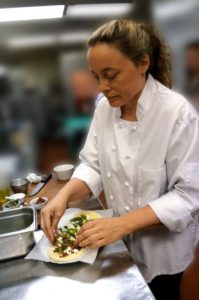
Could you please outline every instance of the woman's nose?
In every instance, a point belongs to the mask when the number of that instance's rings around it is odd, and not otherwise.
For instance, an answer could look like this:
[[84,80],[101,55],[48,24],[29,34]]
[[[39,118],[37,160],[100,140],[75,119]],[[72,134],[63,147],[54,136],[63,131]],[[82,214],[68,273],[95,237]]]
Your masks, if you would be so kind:
[[110,87],[107,81],[103,80],[99,82],[99,88],[100,92],[104,93],[105,92],[109,91],[110,89]]

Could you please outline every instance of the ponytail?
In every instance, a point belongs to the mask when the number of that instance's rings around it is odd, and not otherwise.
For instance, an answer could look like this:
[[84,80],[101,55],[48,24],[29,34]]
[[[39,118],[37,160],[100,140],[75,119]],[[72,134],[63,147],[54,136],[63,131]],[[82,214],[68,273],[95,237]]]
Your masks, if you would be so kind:
[[150,66],[148,72],[156,79],[166,86],[170,88],[171,88],[172,84],[171,75],[171,57],[169,48],[165,43],[153,25],[147,24],[140,24],[141,29],[143,29],[148,35],[150,39]]

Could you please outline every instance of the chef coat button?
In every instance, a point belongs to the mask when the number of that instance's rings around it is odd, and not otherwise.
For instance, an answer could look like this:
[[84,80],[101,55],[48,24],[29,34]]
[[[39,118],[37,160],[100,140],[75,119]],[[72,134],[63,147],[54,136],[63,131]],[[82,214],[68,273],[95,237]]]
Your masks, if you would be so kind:
[[113,144],[112,149],[112,151],[115,152],[116,150],[116,148]]
[[133,194],[133,188],[131,186],[129,189],[129,193],[132,194]]
[[191,115],[189,115],[189,117],[190,121],[194,121],[195,119],[195,117]]
[[114,198],[113,195],[110,195],[110,199],[112,202]]
[[125,206],[126,213],[127,212],[131,211],[130,210],[129,206]]
[[93,134],[93,138],[96,138],[98,136],[95,134]]
[[119,122],[119,128],[122,128],[123,127],[123,123],[121,122]]
[[111,178],[111,173],[109,171],[107,174],[108,179],[109,178]]
[[133,131],[136,131],[137,127],[137,125],[135,125],[132,127]]
[[129,186],[129,182],[125,181],[124,184],[124,185],[128,187]]
[[132,157],[129,155],[125,155],[125,159],[130,159]]

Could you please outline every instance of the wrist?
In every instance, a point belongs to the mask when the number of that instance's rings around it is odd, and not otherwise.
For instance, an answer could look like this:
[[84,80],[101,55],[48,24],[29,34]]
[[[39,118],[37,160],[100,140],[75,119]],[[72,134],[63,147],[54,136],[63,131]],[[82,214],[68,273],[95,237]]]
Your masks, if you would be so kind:
[[134,231],[132,222],[132,218],[130,221],[129,216],[128,214],[124,215],[120,217],[121,218],[122,226],[124,234],[124,235],[128,235],[133,233]]
[[58,197],[60,202],[60,199],[62,203],[66,205],[66,208],[68,203],[70,200],[70,194],[69,196],[68,191],[66,191],[63,189],[62,189],[58,192],[57,197]]

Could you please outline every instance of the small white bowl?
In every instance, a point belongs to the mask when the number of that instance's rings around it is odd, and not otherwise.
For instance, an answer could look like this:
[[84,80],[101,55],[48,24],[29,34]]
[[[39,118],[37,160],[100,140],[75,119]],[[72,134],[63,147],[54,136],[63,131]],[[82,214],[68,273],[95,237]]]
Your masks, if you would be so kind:
[[[33,199],[30,201],[30,204],[36,208],[38,210],[42,209],[46,204],[48,200],[48,198],[46,197],[37,197]],[[42,203],[38,203],[36,202],[40,199],[44,200],[43,201]]]
[[55,167],[54,168],[54,172],[55,174],[57,179],[60,180],[69,180],[71,177],[74,171],[74,165],[70,164],[62,164],[64,165],[59,165]]
[[25,194],[23,193],[16,193],[9,196],[7,196],[4,198],[10,201],[19,200],[20,204],[24,203],[25,199]]
[[8,211],[6,210],[11,210],[17,208],[21,206],[20,200],[17,200],[18,202],[15,206],[7,207],[7,206],[10,202],[14,202],[15,200],[11,200],[13,201],[9,201],[3,204],[3,210]]

